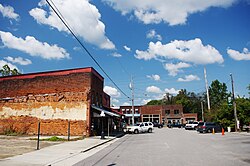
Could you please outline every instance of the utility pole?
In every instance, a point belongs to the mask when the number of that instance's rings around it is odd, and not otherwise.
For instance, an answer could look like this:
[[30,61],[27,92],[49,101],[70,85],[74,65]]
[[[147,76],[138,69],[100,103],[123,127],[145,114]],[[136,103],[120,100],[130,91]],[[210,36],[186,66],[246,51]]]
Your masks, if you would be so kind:
[[131,80],[130,84],[131,94],[132,98],[131,96],[132,108],[132,124],[134,127],[134,87],[133,80],[133,76],[131,76]]
[[202,120],[204,123],[204,117],[203,106],[203,102],[201,102],[202,115]]
[[206,69],[204,66],[204,74],[206,87],[207,97],[208,108],[208,112],[210,112],[210,105],[209,94],[208,85],[206,73]]
[[232,88],[232,94],[233,106],[234,110],[235,124],[235,131],[238,131],[239,127],[239,123],[237,115],[236,105],[234,93],[234,85],[232,73],[230,73]]

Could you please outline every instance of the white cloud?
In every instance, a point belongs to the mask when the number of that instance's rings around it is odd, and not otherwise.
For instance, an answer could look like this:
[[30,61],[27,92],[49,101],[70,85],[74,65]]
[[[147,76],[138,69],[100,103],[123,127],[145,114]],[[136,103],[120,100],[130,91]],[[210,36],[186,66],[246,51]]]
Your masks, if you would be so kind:
[[82,50],[81,49],[81,47],[73,47],[73,50],[78,51]]
[[131,104],[127,102],[125,102],[121,105],[124,106],[130,106]]
[[183,62],[179,62],[181,63],[173,64],[174,63],[165,64],[164,67],[169,73],[170,76],[176,76],[179,72],[183,71],[180,69],[184,68],[187,68],[191,66],[192,65]]
[[156,38],[158,40],[162,40],[162,39],[161,35],[157,34],[157,32],[153,29],[149,31],[146,36],[147,38],[152,39]]
[[105,86],[103,90],[103,91],[112,97],[120,97],[120,92],[115,88],[109,86]]
[[0,68],[1,70],[3,66],[7,64],[10,68],[12,71],[15,67],[19,72],[19,69],[17,68],[18,67],[12,64],[7,62],[8,61],[0,60]]
[[[89,0],[54,0],[53,2],[56,6],[67,22],[73,29],[78,37],[80,37],[87,42],[95,45],[103,49],[114,49],[115,45],[105,36],[105,27],[104,23],[100,21],[101,15],[95,5],[89,4]],[[57,29],[59,31],[64,31],[69,32],[54,12],[53,13],[51,7],[49,12],[48,12],[41,8],[46,8],[47,4],[42,1],[39,4],[40,8],[35,8],[29,11],[29,14],[40,24],[45,24]]]
[[35,39],[34,37],[30,36],[26,36],[26,38],[24,39],[13,36],[11,33],[7,32],[0,31],[0,37],[4,45],[5,46],[9,48],[15,49],[29,54],[32,56],[38,56],[45,59],[58,59],[69,58],[69,55],[65,49],[57,46],[58,45],[49,45],[49,44],[45,42],[41,42]]
[[111,54],[113,57],[122,57],[122,55],[116,52]]
[[31,60],[27,59],[24,59],[21,57],[14,58],[9,56],[8,57],[4,57],[4,59],[10,62],[15,63],[22,65],[27,65],[32,64]]
[[143,99],[141,102],[142,105],[144,105],[148,103],[148,102],[152,100],[153,99]]
[[185,78],[178,78],[178,80],[176,81],[181,82],[188,82],[197,80],[197,81],[201,79],[196,75],[186,75]]
[[149,93],[162,93],[161,89],[155,86],[150,86],[146,88],[146,91]]
[[147,75],[147,79],[148,78],[152,79],[156,81],[160,81],[160,76],[156,74],[154,75]]
[[115,103],[119,103],[119,100],[115,99],[112,99],[112,102]]
[[125,50],[130,52],[131,50],[131,48],[125,45],[124,48]]
[[241,53],[238,51],[230,49],[227,49],[227,52],[229,56],[233,59],[238,61],[245,60],[250,60],[250,53],[248,49],[246,48],[244,48],[242,53]]
[[149,60],[152,59],[177,59],[182,61],[189,62],[196,64],[202,64],[223,63],[223,60],[224,62],[222,55],[213,47],[209,45],[204,46],[199,38],[194,39],[186,41],[181,40],[177,40],[171,41],[171,42],[164,45],[159,41],[155,43],[151,42],[150,41],[149,46],[147,50],[145,51],[136,50],[136,54],[135,57],[139,59]]
[[165,91],[167,93],[174,95],[178,94],[180,90],[175,90],[175,88],[169,88],[171,89],[166,88]]
[[0,12],[2,13],[3,17],[5,17],[16,20],[17,22],[19,18],[19,15],[18,14],[14,12],[14,8],[10,6],[3,6],[1,3],[0,5]]
[[123,1],[111,0],[103,0],[117,11],[121,11],[122,15],[130,15],[134,16],[145,24],[157,24],[161,22],[167,23],[171,25],[185,24],[189,15],[200,12],[202,12],[212,7],[221,7],[225,8],[230,6],[237,0],[208,0],[206,1],[200,0],[146,0],[141,1],[129,0]]

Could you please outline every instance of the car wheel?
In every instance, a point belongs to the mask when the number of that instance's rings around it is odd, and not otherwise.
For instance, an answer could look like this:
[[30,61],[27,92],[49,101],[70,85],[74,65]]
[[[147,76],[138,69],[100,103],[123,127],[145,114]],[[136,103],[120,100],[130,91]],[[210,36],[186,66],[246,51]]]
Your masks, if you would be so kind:
[[152,131],[152,129],[150,127],[148,130],[148,133],[151,133]]
[[211,129],[208,129],[207,132],[210,133],[212,132]]
[[137,134],[140,132],[136,129],[135,131],[134,129],[134,133]]

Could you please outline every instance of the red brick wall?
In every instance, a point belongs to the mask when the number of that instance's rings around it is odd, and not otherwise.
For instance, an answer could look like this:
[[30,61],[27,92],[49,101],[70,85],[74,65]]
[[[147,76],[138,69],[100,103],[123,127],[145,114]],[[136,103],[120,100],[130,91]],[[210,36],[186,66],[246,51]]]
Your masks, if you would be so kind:
[[179,115],[182,116],[183,114],[183,109],[182,105],[175,104],[177,105],[163,105],[163,116],[165,116],[166,111],[165,113],[166,110],[170,110],[170,115],[167,116],[174,116],[174,110],[179,110]]
[[54,76],[49,76],[37,77],[29,79],[13,79],[0,81],[0,98],[10,97],[21,96],[26,96],[29,94],[45,94],[63,92],[80,92],[78,91],[84,92],[89,90],[90,88],[91,81],[90,80],[90,73],[73,73],[73,74]]
[[147,105],[149,106],[145,106],[141,107],[141,114],[162,114],[162,106],[154,105]]
[[[50,119],[46,120],[42,120],[34,117],[24,116],[13,116],[8,118],[2,119],[0,121],[0,134],[13,133],[33,135],[36,135],[38,131],[38,121],[40,121],[40,134],[43,135],[67,135],[68,133],[68,120],[58,119],[52,120]],[[72,120],[70,122],[70,135],[72,136],[81,135],[85,132],[84,130],[86,127],[86,121]]]
[[[91,94],[103,95],[103,78],[94,71],[94,72],[69,73],[65,75],[46,75],[40,76],[37,73],[37,76],[29,78],[26,77],[22,79],[22,76],[16,76],[11,79],[8,78],[0,79],[0,114],[3,107],[7,105],[12,108],[21,109],[25,109],[23,105],[29,105],[29,107],[38,107],[45,103],[51,106],[56,105],[55,107],[73,107],[75,102],[82,102],[87,105],[86,120],[71,120],[71,135],[90,135],[90,115]],[[36,117],[24,116],[11,116],[7,118],[0,117],[0,133],[3,133],[6,129],[11,128],[17,132],[29,134],[37,134],[37,124],[38,120]],[[67,117],[64,119],[41,119],[41,133],[47,135],[67,135],[68,124]]]

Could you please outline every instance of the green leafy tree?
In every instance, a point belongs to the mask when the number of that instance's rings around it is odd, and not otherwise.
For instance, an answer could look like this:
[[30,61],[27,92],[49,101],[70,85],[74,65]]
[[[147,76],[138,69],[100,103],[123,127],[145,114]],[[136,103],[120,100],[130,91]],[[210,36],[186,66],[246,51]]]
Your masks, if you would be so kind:
[[191,100],[189,99],[188,92],[187,93],[186,89],[181,89],[175,98],[176,105],[177,104],[182,104],[184,112],[186,113],[190,113],[192,108],[191,107]]
[[240,122],[241,127],[243,125],[249,125],[250,121],[250,99],[246,98],[238,98],[236,99],[237,111],[237,115]]
[[3,66],[2,65],[2,69],[0,69],[0,72],[2,76],[7,76],[11,74],[11,70],[9,66],[7,64]]
[[212,82],[210,87],[209,88],[209,93],[210,99],[211,109],[215,110],[219,108],[220,108],[221,105],[228,100],[229,94],[227,92],[227,87],[225,83],[221,83],[217,80],[216,80]]
[[7,64],[3,66],[1,70],[0,68],[0,73],[2,76],[17,75],[22,74],[15,68],[11,70],[9,66]]
[[145,105],[162,105],[162,100],[152,100],[150,101]]

